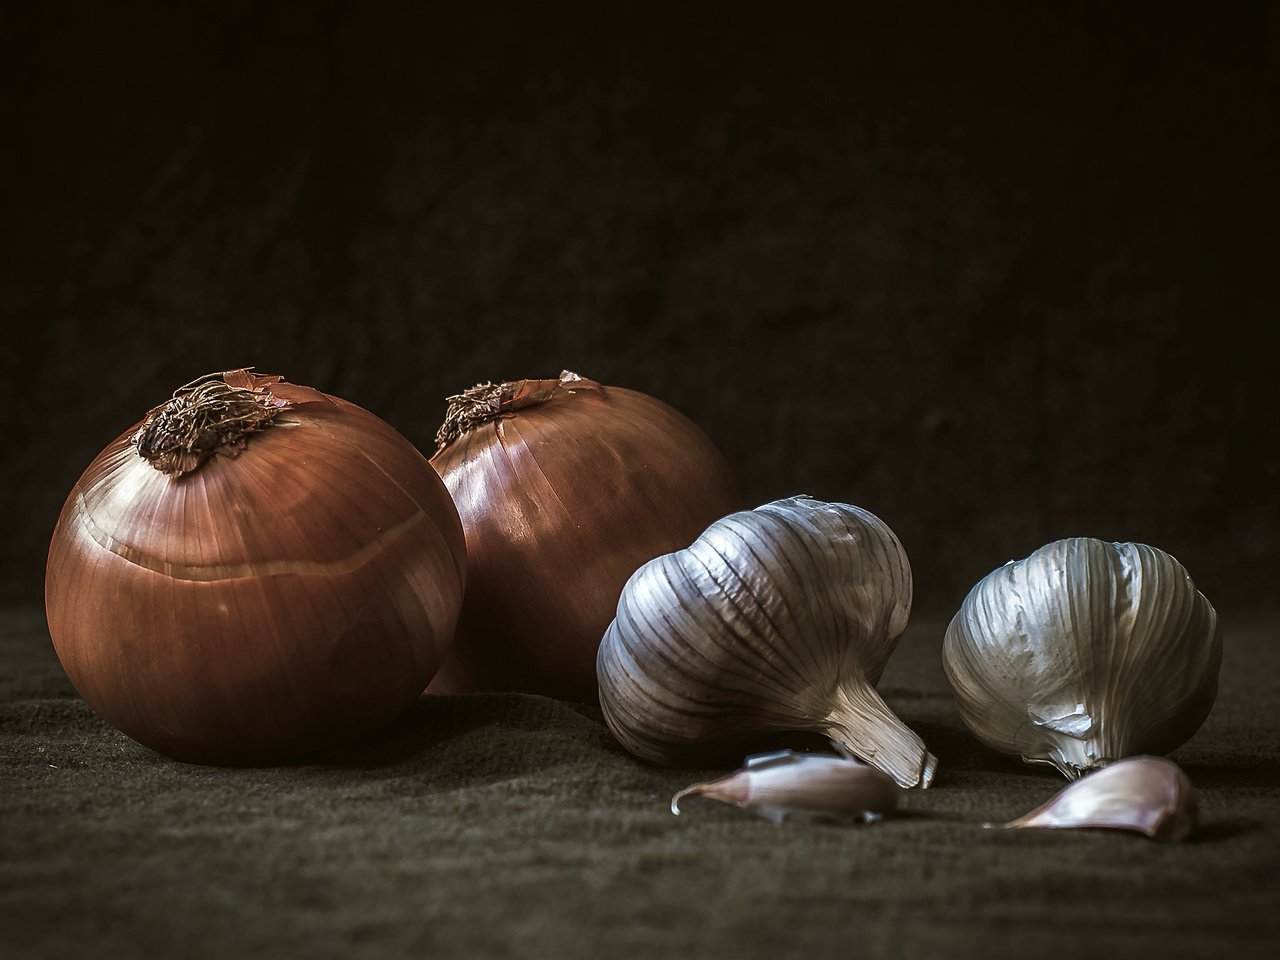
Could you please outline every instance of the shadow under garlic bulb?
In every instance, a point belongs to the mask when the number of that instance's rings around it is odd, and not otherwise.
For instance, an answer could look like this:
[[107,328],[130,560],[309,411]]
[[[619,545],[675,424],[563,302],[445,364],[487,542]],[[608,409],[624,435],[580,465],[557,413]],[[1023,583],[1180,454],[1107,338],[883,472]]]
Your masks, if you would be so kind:
[[347,401],[244,369],[212,375],[189,384],[102,450],[72,489],[52,536],[46,578],[46,607],[53,646],[71,682],[92,709],[133,739],[175,759],[216,765],[284,762],[367,733],[413,704],[438,669],[453,635],[465,581],[465,548],[461,524],[446,489],[421,453],[382,419]]
[[1189,739],[1200,727],[1215,701],[1222,648],[1218,617],[1180,563],[1162,550],[1141,544],[1072,537],[1047,544],[1025,558],[994,570],[973,587],[947,628],[942,659],[961,717],[970,731],[990,748],[1028,762],[1051,764],[1069,780],[1127,755],[1167,753]]

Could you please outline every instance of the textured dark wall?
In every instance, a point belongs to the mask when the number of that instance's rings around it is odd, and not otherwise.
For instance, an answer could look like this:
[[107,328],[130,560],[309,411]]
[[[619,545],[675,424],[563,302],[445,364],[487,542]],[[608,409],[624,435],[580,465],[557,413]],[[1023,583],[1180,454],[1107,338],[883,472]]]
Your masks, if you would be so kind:
[[553,376],[562,368],[656,394],[694,417],[730,456],[756,501],[804,491],[869,507],[898,531],[914,563],[918,606],[946,610],[988,569],[1062,535],[1144,540],[1176,553],[1219,607],[1270,597],[1280,542],[1271,366],[1258,338],[1275,323],[1275,8],[1246,2],[1212,10],[1163,4],[888,4],[751,14],[735,5],[673,15],[561,15],[544,6],[212,3],[208,5],[49,3],[8,6],[0,16],[4,221],[0,300],[6,322],[4,579],[11,599],[38,598],[48,537],[64,494],[101,446],[181,383],[210,370],[250,364],[364,404],[428,450],[447,394],[479,380]]

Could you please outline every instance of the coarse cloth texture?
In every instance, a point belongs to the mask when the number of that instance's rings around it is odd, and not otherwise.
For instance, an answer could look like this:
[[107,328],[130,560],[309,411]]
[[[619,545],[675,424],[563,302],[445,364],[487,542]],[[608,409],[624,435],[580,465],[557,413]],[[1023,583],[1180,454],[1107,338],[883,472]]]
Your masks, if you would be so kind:
[[935,787],[905,794],[901,816],[868,825],[773,824],[739,809],[696,798],[669,812],[674,791],[726,770],[669,770],[643,765],[617,747],[595,706],[526,695],[426,696],[381,734],[304,764],[260,769],[216,768],[175,763],[128,740],[91,712],[64,677],[38,609],[5,613],[0,648],[0,955],[9,958],[93,957],[735,957],[1066,956],[1267,957],[1280,933],[1280,761],[1273,707],[1280,699],[1279,615],[1227,618],[1220,695],[1204,728],[1173,755],[1198,787],[1203,820],[1193,841],[1166,845],[1124,832],[983,829],[1031,810],[1064,786],[1055,773],[1012,764],[986,751],[965,731],[955,711],[939,658],[945,621],[918,621],[909,629],[879,685],[886,699],[941,759]]

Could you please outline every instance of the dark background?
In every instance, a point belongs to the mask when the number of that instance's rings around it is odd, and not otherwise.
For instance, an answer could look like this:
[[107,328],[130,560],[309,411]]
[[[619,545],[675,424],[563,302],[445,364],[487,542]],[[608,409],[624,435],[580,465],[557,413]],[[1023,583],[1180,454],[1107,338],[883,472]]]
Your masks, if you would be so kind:
[[381,414],[428,453],[448,394],[481,380],[555,376],[561,368],[654,394],[689,414],[722,446],[755,502],[800,492],[857,503],[881,515],[900,535],[916,569],[918,610],[947,613],[987,570],[1064,535],[1140,540],[1174,552],[1223,614],[1270,601],[1280,545],[1271,360],[1261,338],[1275,325],[1277,9],[1266,4],[859,4],[835,17],[834,7],[652,6],[568,10],[540,4],[52,4],[8,4],[0,15],[0,180],[4,209],[0,288],[5,334],[3,584],[8,602],[38,603],[47,541],[64,496],[99,448],[182,383],[208,371],[249,364],[345,397]]

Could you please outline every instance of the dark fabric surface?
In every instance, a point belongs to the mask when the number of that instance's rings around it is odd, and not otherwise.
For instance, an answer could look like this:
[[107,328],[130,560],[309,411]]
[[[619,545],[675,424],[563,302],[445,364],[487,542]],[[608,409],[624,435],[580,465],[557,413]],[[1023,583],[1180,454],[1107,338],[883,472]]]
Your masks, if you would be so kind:
[[888,701],[940,756],[936,787],[907,795],[901,817],[868,826],[774,825],[736,809],[693,799],[678,819],[667,810],[672,792],[713,771],[670,771],[643,766],[618,750],[594,707],[517,694],[426,698],[379,735],[300,766],[243,770],[177,764],[135,745],[93,716],[65,681],[38,611],[18,609],[0,619],[0,950],[5,958],[246,957],[993,957],[1270,957],[1280,930],[1280,754],[1274,710],[1280,695],[1280,618],[1236,613],[1228,618],[1218,703],[1199,734],[1174,754],[1200,790],[1202,827],[1193,841],[1167,846],[1116,831],[985,831],[979,824],[1024,814],[1063,785],[1056,775],[1007,763],[984,751],[959,725],[938,660],[943,621],[919,620],[909,628],[880,685]]

